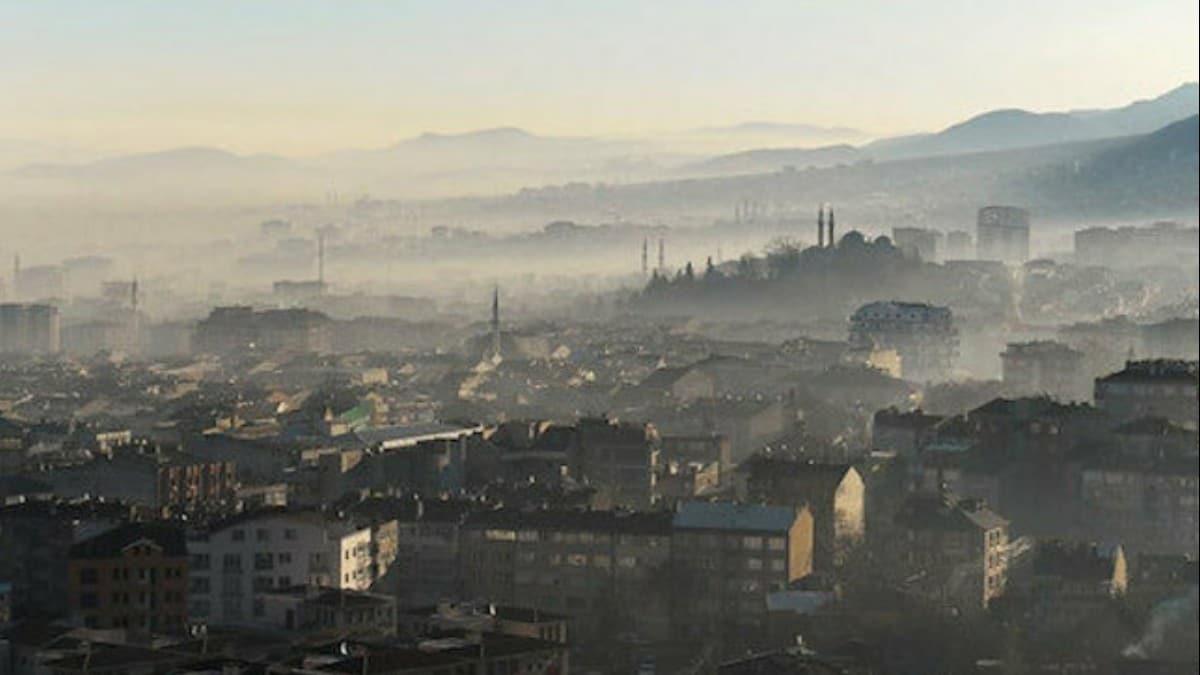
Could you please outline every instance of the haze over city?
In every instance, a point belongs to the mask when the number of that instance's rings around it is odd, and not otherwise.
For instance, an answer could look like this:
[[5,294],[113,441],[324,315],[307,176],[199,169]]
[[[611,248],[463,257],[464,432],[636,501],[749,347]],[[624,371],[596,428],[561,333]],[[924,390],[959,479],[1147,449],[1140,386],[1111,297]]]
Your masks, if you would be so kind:
[[0,3],[0,555],[0,675],[259,675],[892,675],[1156,674],[1200,672],[1197,556],[1200,552],[1200,18],[1195,3],[1177,2],[545,2],[80,2]]

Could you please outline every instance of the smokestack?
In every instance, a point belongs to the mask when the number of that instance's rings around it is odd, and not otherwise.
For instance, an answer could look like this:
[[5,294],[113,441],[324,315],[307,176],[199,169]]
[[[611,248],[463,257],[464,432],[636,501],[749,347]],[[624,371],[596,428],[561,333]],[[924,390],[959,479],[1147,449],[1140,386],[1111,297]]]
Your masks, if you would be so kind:
[[825,228],[824,221],[824,207],[822,204],[819,208],[817,226],[818,224],[818,247],[823,248],[825,245],[824,240]]
[[834,211],[831,205],[829,210],[828,229],[828,244],[830,247],[834,247],[836,242],[835,235],[835,220]]

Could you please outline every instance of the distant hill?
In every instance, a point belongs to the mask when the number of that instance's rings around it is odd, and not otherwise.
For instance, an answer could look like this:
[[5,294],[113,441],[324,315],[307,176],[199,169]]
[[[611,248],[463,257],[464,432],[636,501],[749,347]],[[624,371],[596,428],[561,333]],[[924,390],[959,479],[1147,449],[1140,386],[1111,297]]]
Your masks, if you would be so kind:
[[[996,173],[1035,158],[1046,167],[1061,150],[1045,151],[1051,147],[1151,132],[1197,112],[1197,85],[1192,82],[1155,98],[1114,109],[1037,113],[1015,109],[991,111],[932,134],[885,139],[856,147],[845,142],[805,140],[816,136],[859,133],[852,129],[772,122],[754,122],[690,131],[691,136],[630,138],[544,136],[516,127],[500,127],[453,134],[426,133],[379,148],[333,152],[314,157],[283,158],[271,155],[241,155],[210,147],[189,147],[68,164],[49,154],[33,154],[43,162],[0,171],[0,189],[24,199],[67,193],[88,198],[103,196],[126,202],[134,194],[149,195],[159,202],[175,198],[219,200],[223,194],[238,194],[242,200],[314,199],[331,191],[401,198],[504,194],[532,186],[589,183],[625,185],[690,177],[697,178],[779,172],[788,166],[801,173],[842,166],[854,177],[872,174],[863,164],[962,156],[963,160],[939,165],[948,170],[971,166],[973,179],[998,186],[1020,184]],[[873,190],[895,194],[911,181],[908,176],[898,176]],[[1031,154],[978,158],[971,155],[1030,149]],[[13,156],[29,156],[29,149],[9,142]],[[943,189],[965,194],[967,190],[948,182]],[[1068,185],[1065,175],[1058,177],[1058,185]],[[1071,155],[1082,166],[1086,157]],[[702,203],[711,197],[703,194],[696,197]]]
[[218,172],[256,172],[286,170],[290,164],[288,160],[272,155],[241,156],[220,149],[205,147],[186,147],[157,152],[124,155],[78,164],[32,164],[17,169],[12,173],[27,178],[118,179],[148,176],[160,176],[164,173],[185,174],[195,172],[210,174]]
[[1111,211],[1122,212],[1141,209],[1196,210],[1200,202],[1200,116],[1194,115],[1147,134],[1122,139],[1070,162],[1054,164],[1021,182],[1038,200],[1053,200],[1081,214],[1097,214]]
[[[958,229],[970,228],[980,204],[1011,203],[1029,207],[1040,221],[1056,219],[1194,217],[1197,210],[1196,116],[1147,134],[993,151],[867,162],[859,161],[818,168],[783,171],[777,166],[769,171],[612,186],[555,186],[523,191],[516,196],[477,201],[478,211],[515,216],[530,207],[561,214],[585,212],[670,213],[683,210],[716,218],[729,213],[730,205],[747,198],[808,212],[806,207],[823,202],[835,203],[843,225],[915,222],[930,226]],[[776,158],[788,156],[786,151],[767,151],[763,157]]]
[[1140,101],[1116,109],[1039,113],[1016,109],[995,110],[981,114],[936,133],[887,139],[866,145],[863,150],[879,159],[945,155],[1017,148],[1147,133],[1200,111],[1197,83],[1187,83],[1153,99]]
[[[680,175],[711,176],[779,170],[786,166],[800,168],[829,166],[868,159],[882,161],[1008,150],[1143,134],[1199,112],[1197,83],[1188,83],[1152,99],[1137,101],[1120,108],[1039,113],[1018,109],[1005,109],[986,112],[937,132],[885,138],[856,147],[847,143],[805,147],[765,147],[714,156],[706,160],[688,163],[675,172]],[[742,125],[707,128],[708,133],[731,133],[749,140],[767,132],[850,132],[854,130],[768,123],[747,123]]]

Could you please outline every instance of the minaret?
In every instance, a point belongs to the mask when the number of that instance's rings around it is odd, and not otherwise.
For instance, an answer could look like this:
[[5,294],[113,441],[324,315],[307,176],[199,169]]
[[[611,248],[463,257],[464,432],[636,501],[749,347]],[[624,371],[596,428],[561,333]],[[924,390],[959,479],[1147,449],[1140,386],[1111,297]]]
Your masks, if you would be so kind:
[[823,248],[825,247],[824,238],[825,231],[824,216],[824,207],[822,204],[819,208],[817,226],[818,224],[818,247]]
[[490,324],[492,336],[492,359],[500,358],[501,354],[501,336],[500,325],[498,285],[496,285],[493,290],[491,323]]
[[831,205],[829,210],[828,227],[828,243],[829,247],[834,247],[836,242],[835,235],[835,220],[834,211]]
[[318,257],[318,291],[323,294],[325,285],[324,264],[324,255],[325,251],[324,238],[324,230],[318,229],[317,235]]
[[648,239],[644,237],[641,254],[641,266],[642,276],[646,278],[648,271]]
[[658,241],[658,267],[661,274],[666,274],[664,239],[660,237]]
[[139,299],[138,295],[139,289],[138,281],[135,275],[132,281],[131,286],[130,295],[132,315],[132,342],[131,347],[136,354],[140,343],[140,325],[138,311],[138,305]]

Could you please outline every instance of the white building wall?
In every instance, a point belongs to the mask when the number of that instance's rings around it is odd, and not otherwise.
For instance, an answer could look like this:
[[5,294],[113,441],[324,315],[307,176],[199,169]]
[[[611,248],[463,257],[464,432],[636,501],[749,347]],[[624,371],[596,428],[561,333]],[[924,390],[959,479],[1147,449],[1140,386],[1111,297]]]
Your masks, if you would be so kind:
[[324,520],[310,513],[268,515],[261,518],[242,520],[211,533],[204,539],[189,540],[190,565],[189,615],[192,621],[218,625],[252,624],[264,611],[261,602],[256,603],[257,592],[302,584],[366,590],[371,583],[371,529],[357,530],[345,523]]

